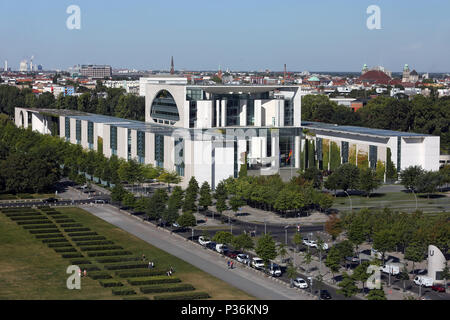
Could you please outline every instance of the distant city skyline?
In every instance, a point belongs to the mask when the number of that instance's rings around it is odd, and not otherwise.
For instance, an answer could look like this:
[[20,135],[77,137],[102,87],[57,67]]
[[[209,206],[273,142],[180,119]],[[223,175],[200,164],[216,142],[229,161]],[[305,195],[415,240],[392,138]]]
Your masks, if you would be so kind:
[[[218,70],[220,64],[222,70],[241,71],[259,71],[267,69],[282,72],[286,63],[288,71],[343,72],[359,72],[366,63],[370,68],[380,65],[393,72],[401,72],[405,63],[418,72],[443,73],[450,72],[450,20],[447,16],[450,8],[450,3],[439,0],[421,1],[394,1],[382,0],[340,1],[324,0],[319,3],[291,0],[277,2],[257,0],[219,2],[202,0],[187,2],[179,0],[165,1],[156,0],[152,1],[137,0],[125,2],[74,0],[35,2],[18,0],[0,2],[0,10],[3,14],[0,20],[1,66],[6,59],[11,70],[18,70],[20,62],[34,56],[34,64],[41,65],[46,69],[56,69],[65,70],[77,64],[108,64],[115,69],[122,68],[142,70],[170,70],[173,55],[175,70]],[[70,5],[78,5],[81,10],[81,30],[71,30],[66,27],[66,21],[70,15],[65,12]],[[381,11],[381,30],[369,30],[365,24],[370,15],[365,12],[370,5],[378,5]]]

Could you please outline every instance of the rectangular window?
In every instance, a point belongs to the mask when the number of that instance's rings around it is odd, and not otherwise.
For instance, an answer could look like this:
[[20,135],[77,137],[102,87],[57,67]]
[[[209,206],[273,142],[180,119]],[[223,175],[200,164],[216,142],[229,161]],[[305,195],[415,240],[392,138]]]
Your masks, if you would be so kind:
[[238,178],[238,150],[237,141],[234,141],[234,178]]
[[401,170],[401,138],[399,135],[397,138],[397,172],[400,172]]
[[287,126],[293,126],[293,103],[292,99],[288,100],[284,100],[284,125]]
[[371,169],[376,169],[377,159],[377,146],[370,145],[369,148],[369,165]]
[[111,150],[113,155],[117,155],[117,127],[113,126],[110,126],[110,144]]
[[266,145],[266,151],[267,157],[271,157],[272,155],[272,138],[270,130],[267,130]]
[[155,134],[155,156],[156,166],[163,168],[164,166],[164,136],[159,134]]
[[76,120],[76,138],[77,144],[80,144],[81,142],[81,120]]
[[341,142],[342,158],[342,163],[348,163],[349,155],[349,143],[344,141]]
[[88,139],[89,149],[93,150],[94,136],[94,128],[93,122],[88,121]]
[[145,157],[145,132],[141,131],[137,131],[137,154],[139,163],[144,163]]
[[131,151],[132,148],[131,147],[132,136],[131,133],[131,129],[127,129],[127,156],[128,160],[131,160],[132,156]]
[[67,118],[66,116],[65,121],[65,133],[66,141],[69,141],[70,139],[70,118]]
[[195,125],[197,121],[197,102],[195,101],[190,101],[189,108],[189,128],[195,128]]
[[184,161],[184,140],[181,138],[175,140],[174,144],[175,150],[175,163],[176,171],[178,175],[184,177],[184,170],[185,166]]

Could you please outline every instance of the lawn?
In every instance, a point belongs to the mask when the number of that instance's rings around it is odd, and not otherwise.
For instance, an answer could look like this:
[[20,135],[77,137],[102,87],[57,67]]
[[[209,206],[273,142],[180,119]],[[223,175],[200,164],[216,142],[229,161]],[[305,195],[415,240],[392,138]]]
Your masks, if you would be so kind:
[[[20,212],[0,213],[0,295],[0,299],[100,299],[145,298],[152,299],[159,295],[187,295],[205,292],[213,299],[255,299],[247,294],[179,259],[78,208],[60,208],[47,211],[24,209]],[[66,268],[73,263],[88,271],[88,276],[81,279],[81,290],[69,290],[66,286],[67,277]],[[152,282],[150,290],[148,285],[131,285],[128,279],[136,279],[136,275]],[[113,290],[125,290],[137,293],[125,296],[113,295]],[[82,258],[63,258],[63,254],[81,254]],[[172,277],[167,277],[165,273],[171,265],[175,271]],[[147,268],[148,260],[155,262],[155,269],[152,271]],[[105,280],[92,278],[106,274],[111,279]],[[142,286],[154,293],[141,293]],[[146,262],[141,261],[143,253],[146,258]],[[156,280],[164,283],[153,284]],[[125,272],[130,275],[119,276]],[[58,236],[61,231],[61,238],[54,238]],[[179,282],[166,284],[175,280]],[[62,239],[63,243],[54,239]],[[114,287],[120,283],[121,287]]]

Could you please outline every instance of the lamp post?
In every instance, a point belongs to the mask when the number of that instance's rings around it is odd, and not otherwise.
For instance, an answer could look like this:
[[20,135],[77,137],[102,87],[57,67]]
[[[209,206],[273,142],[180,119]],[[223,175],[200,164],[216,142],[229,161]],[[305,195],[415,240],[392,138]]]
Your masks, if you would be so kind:
[[284,227],[285,229],[285,241],[286,247],[288,243],[287,240],[287,231],[289,227],[289,225],[288,225]]
[[352,202],[351,198],[347,192],[348,191],[344,191],[348,197],[350,201],[350,210],[352,213]]

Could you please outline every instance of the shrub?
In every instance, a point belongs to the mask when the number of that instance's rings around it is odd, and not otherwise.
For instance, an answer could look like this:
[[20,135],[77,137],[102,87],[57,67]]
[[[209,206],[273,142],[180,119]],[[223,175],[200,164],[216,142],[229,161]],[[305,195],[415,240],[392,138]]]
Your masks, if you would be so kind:
[[106,240],[106,237],[102,236],[92,236],[90,237],[72,237],[72,240],[75,242],[85,241],[96,240]]
[[82,258],[83,256],[82,254],[78,253],[69,253],[67,254],[62,254],[62,258]]
[[114,250],[118,250],[123,249],[123,247],[116,245],[112,246],[104,246],[84,247],[80,247],[80,250],[85,251],[97,251]]
[[166,276],[155,276],[153,277],[137,278],[133,278],[126,280],[128,281],[130,285],[137,285],[135,286],[144,285],[162,284],[165,283],[177,283],[182,281],[179,278]]
[[96,259],[96,261],[103,264],[104,263],[124,262],[131,261],[137,261],[141,259],[138,257],[110,257],[108,258],[100,258]]
[[88,276],[95,280],[104,279],[111,279],[112,277],[111,275],[105,272],[91,272],[93,273],[89,273]]
[[70,262],[74,265],[82,265],[91,264],[91,261],[83,259],[79,259],[77,260],[73,260]]
[[61,242],[59,243],[49,243],[46,245],[50,248],[56,248],[69,247],[73,248],[70,243],[66,242]]
[[47,220],[48,222],[48,218],[44,216],[21,216],[19,217],[10,217],[10,219],[14,221],[35,220]]
[[188,300],[201,299],[205,299],[210,298],[209,294],[205,292],[194,292],[192,293],[188,293],[172,295],[167,295],[169,294],[164,295],[160,295],[154,296],[154,300]]
[[150,293],[156,293],[171,292],[192,291],[196,289],[190,284],[176,284],[174,285],[162,285],[150,286],[142,287],[141,286],[140,291],[145,294]]
[[90,264],[85,265],[81,264],[78,265],[79,267],[82,271],[85,270],[88,272],[93,271],[100,271],[100,268],[98,266]]
[[66,224],[61,224],[60,226],[63,228],[80,227],[84,226],[83,225],[79,223],[70,223]]
[[93,236],[98,234],[95,232],[76,232],[74,233],[69,233],[67,234],[71,237],[76,237],[89,236]]
[[123,283],[119,281],[115,280],[103,280],[99,282],[102,287],[119,287],[123,286]]
[[130,288],[124,288],[126,289],[113,289],[112,292],[115,295],[133,295],[137,293],[132,289]]
[[26,230],[35,229],[56,229],[58,228],[54,225],[27,225],[25,226],[22,227]]
[[132,263],[128,264],[107,264],[105,265],[105,269],[110,270],[116,270],[133,269],[137,269],[142,268],[140,269],[147,268],[148,266],[148,264],[144,263]]
[[[55,238],[64,238],[64,235],[60,233],[58,234],[54,233],[56,234],[48,234],[36,235],[35,237],[38,239]],[[68,241],[65,239],[64,239],[64,240]]]
[[58,219],[54,221],[57,223],[68,223],[77,222],[73,219]]
[[20,213],[6,213],[4,214],[8,217],[14,217],[31,216],[44,216],[41,213],[37,212],[22,212]]
[[30,230],[28,231],[32,234],[44,234],[48,233],[46,234],[53,233],[61,233],[59,229],[47,229],[43,230]]
[[66,232],[70,232],[85,231],[90,231],[90,229],[88,228],[68,228],[63,230]]
[[64,253],[77,252],[77,250],[75,248],[71,247],[69,248],[54,248],[55,252],[60,253]]
[[55,218],[56,220],[56,218],[59,219],[68,219],[69,217],[65,215],[59,215],[59,216]]
[[68,245],[70,244],[68,240],[64,238],[57,238],[53,239],[45,239],[41,241],[44,243],[66,243],[64,244]]
[[79,246],[83,246],[100,245],[106,245],[115,243],[112,241],[108,241],[104,240],[102,241],[92,241],[80,242],[76,242],[76,245]]
[[46,212],[46,214],[53,217],[54,216],[59,216],[56,218],[61,218],[62,213],[60,212],[56,212],[56,211],[54,212]]
[[88,252],[88,256],[90,257],[105,256],[110,256],[127,255],[131,255],[132,253],[133,252],[125,251],[99,251],[97,252]]
[[119,271],[115,274],[121,278],[125,278],[142,277],[158,276],[167,274],[166,273],[166,271],[162,270],[152,270],[148,269],[150,270],[144,270],[124,271]]

